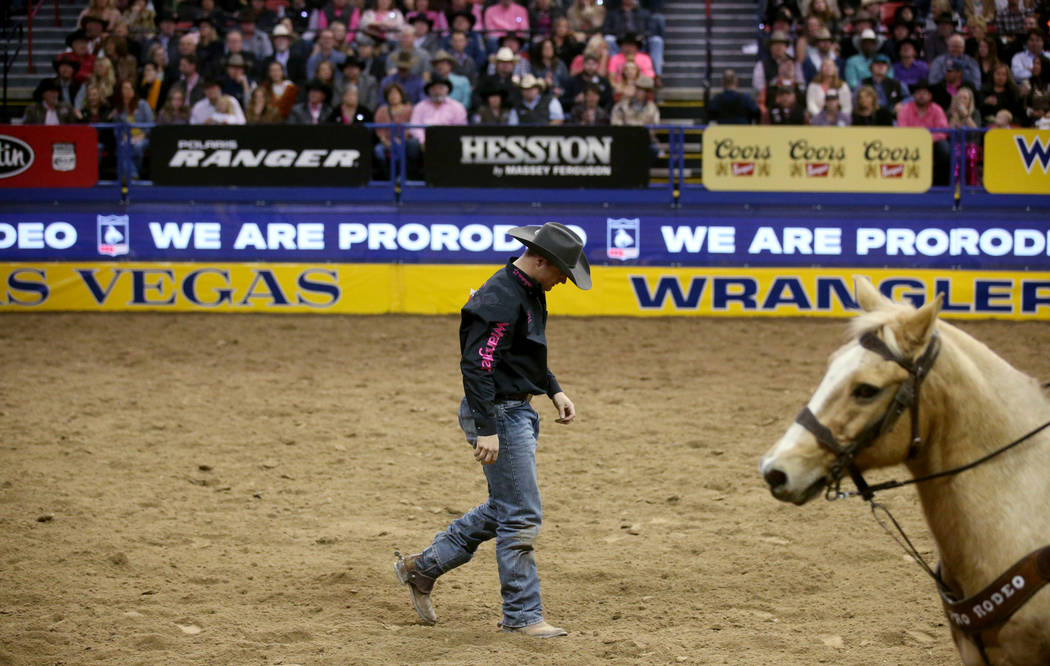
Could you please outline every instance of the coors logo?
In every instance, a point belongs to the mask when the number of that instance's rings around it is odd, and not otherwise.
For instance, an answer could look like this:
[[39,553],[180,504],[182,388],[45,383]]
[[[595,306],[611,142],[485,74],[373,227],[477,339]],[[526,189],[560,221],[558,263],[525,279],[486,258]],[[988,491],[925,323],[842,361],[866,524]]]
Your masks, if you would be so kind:
[[34,159],[34,153],[31,147],[21,140],[7,135],[0,135],[0,178],[6,178],[15,176],[29,169]]

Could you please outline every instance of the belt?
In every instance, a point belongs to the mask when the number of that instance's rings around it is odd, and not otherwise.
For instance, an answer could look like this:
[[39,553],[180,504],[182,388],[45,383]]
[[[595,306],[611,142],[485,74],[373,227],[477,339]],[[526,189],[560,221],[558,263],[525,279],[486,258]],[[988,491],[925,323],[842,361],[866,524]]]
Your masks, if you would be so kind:
[[496,402],[519,401],[531,402],[532,394],[526,392],[524,393],[501,394],[496,397]]

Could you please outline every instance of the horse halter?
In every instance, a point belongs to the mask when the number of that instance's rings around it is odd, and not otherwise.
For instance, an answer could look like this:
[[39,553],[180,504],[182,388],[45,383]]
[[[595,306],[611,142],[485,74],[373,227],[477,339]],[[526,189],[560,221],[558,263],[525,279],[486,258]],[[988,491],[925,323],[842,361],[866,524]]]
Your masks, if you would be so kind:
[[911,437],[909,447],[909,458],[915,457],[920,449],[921,439],[919,428],[920,387],[933,365],[940,351],[940,337],[935,331],[926,348],[920,356],[913,361],[895,354],[872,330],[860,335],[859,343],[862,347],[877,354],[887,361],[895,362],[907,371],[909,376],[901,384],[884,413],[863,429],[850,441],[845,443],[839,442],[830,429],[822,424],[806,405],[794,420],[813,435],[821,446],[835,455],[825,495],[831,501],[848,495],[838,491],[844,473],[848,473],[856,485],[859,493],[865,500],[872,500],[873,494],[856,465],[855,458],[858,453],[871,445],[880,437],[891,430],[907,408],[910,412],[911,424]]

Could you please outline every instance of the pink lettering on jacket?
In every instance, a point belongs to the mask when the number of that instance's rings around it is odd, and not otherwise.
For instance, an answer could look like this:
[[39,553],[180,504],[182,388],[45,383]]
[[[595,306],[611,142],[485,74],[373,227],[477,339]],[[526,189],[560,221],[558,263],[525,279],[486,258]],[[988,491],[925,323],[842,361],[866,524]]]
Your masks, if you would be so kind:
[[479,354],[482,359],[482,368],[491,372],[493,369],[493,360],[495,351],[506,331],[508,323],[502,322],[495,325],[484,347],[479,349]]

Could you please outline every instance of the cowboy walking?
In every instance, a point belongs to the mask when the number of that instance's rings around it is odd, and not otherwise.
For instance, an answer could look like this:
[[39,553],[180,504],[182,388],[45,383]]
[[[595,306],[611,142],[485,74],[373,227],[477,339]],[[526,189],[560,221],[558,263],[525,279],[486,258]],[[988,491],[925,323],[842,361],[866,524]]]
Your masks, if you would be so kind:
[[495,538],[503,607],[502,630],[545,638],[568,635],[544,620],[533,546],[541,525],[541,505],[535,456],[540,418],[530,403],[534,395],[547,394],[558,411],[557,423],[570,424],[576,416],[575,408],[547,366],[546,322],[547,314],[545,293],[568,279],[585,291],[591,287],[590,271],[581,240],[572,230],[555,221],[541,226],[521,226],[507,232],[527,247],[521,257],[513,257],[472,295],[460,314],[461,367],[465,394],[459,409],[459,422],[487,476],[489,499],[450,524],[423,552],[396,560],[395,570],[401,583],[408,585],[414,607],[425,623],[433,625],[436,619],[430,596],[436,578],[469,561],[481,542]]

